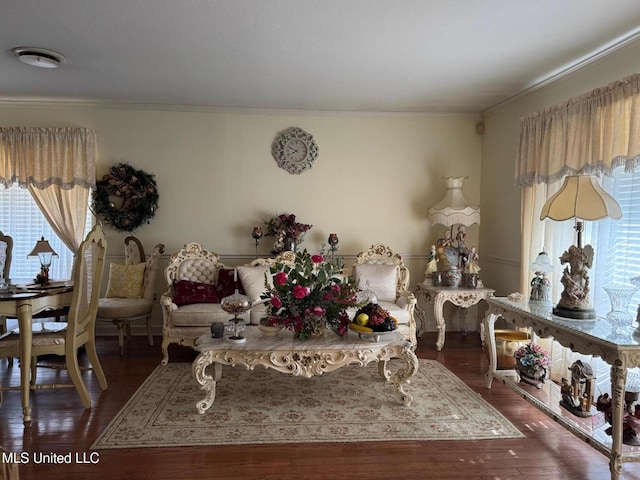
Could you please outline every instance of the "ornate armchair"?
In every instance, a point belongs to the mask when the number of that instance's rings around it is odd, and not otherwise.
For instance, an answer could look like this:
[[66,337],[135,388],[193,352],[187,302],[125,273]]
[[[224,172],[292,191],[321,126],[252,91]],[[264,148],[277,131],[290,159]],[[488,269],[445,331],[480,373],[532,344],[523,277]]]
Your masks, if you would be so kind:
[[391,248],[382,244],[375,244],[357,255],[355,264],[346,269],[345,273],[354,277],[361,289],[368,289],[374,292],[378,300],[378,304],[398,320],[398,329],[413,346],[414,351],[417,346],[416,327],[414,313],[417,300],[413,293],[407,290],[410,279],[410,274],[403,261],[401,255],[394,253]]

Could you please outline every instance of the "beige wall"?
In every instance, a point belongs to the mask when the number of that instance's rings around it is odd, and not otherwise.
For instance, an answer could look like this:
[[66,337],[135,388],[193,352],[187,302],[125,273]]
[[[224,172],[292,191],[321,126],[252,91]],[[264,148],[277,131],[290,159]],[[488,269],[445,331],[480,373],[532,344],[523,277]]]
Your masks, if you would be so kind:
[[484,262],[483,277],[485,284],[496,289],[496,295],[506,295],[519,289],[520,265],[520,188],[514,184],[515,157],[519,136],[520,118],[530,113],[538,111],[640,71],[640,43],[628,47],[604,58],[570,75],[485,113],[484,117],[485,129],[482,151],[482,186],[481,199],[483,219],[480,235]]
[[[255,244],[250,235],[251,228],[275,213],[295,213],[301,222],[314,224],[302,246],[315,251],[332,231],[340,237],[341,254],[353,255],[377,242],[386,243],[405,256],[412,275],[412,287],[422,281],[429,247],[442,232],[440,227],[432,228],[427,221],[428,208],[438,202],[444,194],[443,176],[468,176],[464,191],[471,202],[479,202],[482,137],[475,133],[476,119],[468,116],[329,114],[325,113],[174,111],[128,107],[18,105],[0,105],[0,124],[4,126],[76,126],[96,129],[98,141],[98,178],[107,172],[110,166],[122,161],[155,175],[160,196],[159,208],[154,219],[135,232],[149,252],[155,243],[165,243],[169,255],[187,242],[196,241],[219,253],[229,265],[245,263],[255,256]],[[319,147],[319,157],[312,169],[300,175],[292,175],[279,168],[270,154],[271,144],[277,132],[289,126],[299,126],[314,135]],[[110,260],[121,261],[124,233],[107,230]],[[479,246],[479,226],[468,229],[468,244]],[[259,256],[267,256],[273,240],[264,238],[259,247]],[[153,322],[160,325],[159,311]],[[164,291],[160,278],[158,292]]]

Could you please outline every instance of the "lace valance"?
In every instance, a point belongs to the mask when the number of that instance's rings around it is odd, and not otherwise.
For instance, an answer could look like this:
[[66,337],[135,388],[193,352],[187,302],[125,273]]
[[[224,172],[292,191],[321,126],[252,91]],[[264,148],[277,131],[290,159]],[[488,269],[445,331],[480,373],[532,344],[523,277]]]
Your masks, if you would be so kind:
[[529,115],[521,120],[520,138],[516,161],[516,182],[521,185],[532,185],[540,183],[551,183],[571,174],[609,174],[613,168],[624,164],[627,171],[632,171],[640,165],[640,73],[631,76],[539,112]]
[[16,183],[23,187],[32,186],[41,190],[52,185],[56,185],[63,189],[70,189],[76,186],[91,188],[95,185],[96,136],[94,130],[83,128],[50,128],[10,127],[0,129],[0,183],[8,187]]

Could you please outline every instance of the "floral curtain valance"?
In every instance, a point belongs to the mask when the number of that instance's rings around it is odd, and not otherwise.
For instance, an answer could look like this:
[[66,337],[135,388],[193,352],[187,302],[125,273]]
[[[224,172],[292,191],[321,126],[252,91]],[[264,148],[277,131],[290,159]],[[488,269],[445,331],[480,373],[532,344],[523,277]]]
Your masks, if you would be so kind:
[[633,171],[640,163],[640,74],[636,74],[572,99],[564,103],[530,115],[522,119],[515,175],[517,184],[529,186],[540,183],[552,183],[569,174],[607,174],[614,168],[623,164],[628,171]]
[[11,127],[9,128],[0,128],[0,183],[8,187],[15,183],[23,187],[32,186],[40,190],[52,185],[56,185],[63,189],[70,189],[77,185],[88,189],[95,185],[96,136],[94,130],[83,128],[47,128]]

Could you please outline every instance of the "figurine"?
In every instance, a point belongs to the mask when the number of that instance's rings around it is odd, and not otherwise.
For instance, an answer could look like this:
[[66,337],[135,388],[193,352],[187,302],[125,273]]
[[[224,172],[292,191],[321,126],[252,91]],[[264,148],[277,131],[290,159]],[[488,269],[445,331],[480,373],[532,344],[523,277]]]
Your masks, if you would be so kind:
[[438,257],[436,250],[436,246],[432,245],[428,260],[427,268],[425,272],[425,275],[429,275],[437,271],[437,267]]
[[475,246],[473,246],[467,257],[465,271],[466,273],[470,273],[477,274],[481,269],[479,266],[479,257]]
[[587,417],[592,415],[592,402],[595,378],[593,374],[593,370],[590,364],[577,360],[572,365],[570,369],[571,373],[571,383],[566,378],[562,378],[561,393],[561,399],[560,404],[576,416],[583,417]]

